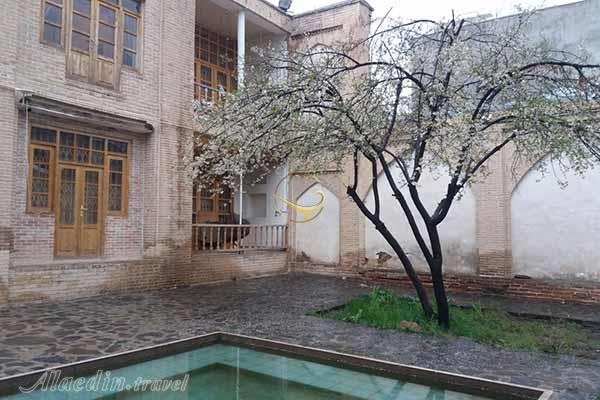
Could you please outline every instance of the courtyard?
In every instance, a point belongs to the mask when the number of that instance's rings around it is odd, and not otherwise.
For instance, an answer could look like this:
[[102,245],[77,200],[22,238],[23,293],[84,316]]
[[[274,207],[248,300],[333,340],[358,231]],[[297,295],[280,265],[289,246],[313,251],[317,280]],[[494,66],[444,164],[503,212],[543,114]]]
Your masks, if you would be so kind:
[[[437,337],[395,330],[380,330],[345,322],[323,319],[306,314],[339,306],[358,296],[369,292],[374,283],[306,274],[291,274],[256,279],[132,294],[111,295],[57,303],[52,302],[0,307],[0,378],[44,368],[116,353],[217,331],[242,334],[320,348],[467,375],[555,390],[557,399],[596,399],[600,377],[600,353],[581,357],[509,350],[480,344],[465,338]],[[510,312],[546,317],[550,316],[582,321],[591,326],[600,326],[600,308],[596,306],[581,306],[552,303],[513,301],[491,297],[478,297],[482,305],[501,307]],[[452,295],[454,302],[466,304],[475,300],[466,296]],[[410,294],[405,288],[389,287],[400,294]]]

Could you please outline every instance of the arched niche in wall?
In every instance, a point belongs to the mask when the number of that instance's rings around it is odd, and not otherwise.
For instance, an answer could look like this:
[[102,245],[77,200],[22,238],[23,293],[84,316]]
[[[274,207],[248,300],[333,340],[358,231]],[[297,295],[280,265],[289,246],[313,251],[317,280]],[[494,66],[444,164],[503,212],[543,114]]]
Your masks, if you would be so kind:
[[[470,188],[466,188],[460,197],[456,199],[448,215],[439,227],[439,231],[443,249],[444,259],[444,271],[459,274],[476,274],[476,205],[475,198]],[[393,194],[385,175],[381,174],[378,179],[381,203],[381,217],[386,226],[395,236],[408,255],[417,270],[427,272],[429,269],[407,221],[405,215]],[[369,220],[365,220],[366,256],[369,260],[369,267],[382,266],[403,269],[402,265],[391,248]],[[445,194],[450,179],[446,169],[440,167],[434,171],[425,170],[419,182],[419,188],[422,200],[426,208],[432,212]],[[411,206],[412,212],[419,224],[422,233],[428,242],[426,229],[420,218],[417,209]],[[374,199],[371,187],[365,198],[366,203],[370,210],[374,210]],[[397,165],[391,164],[391,171],[397,183],[401,181],[401,172]],[[407,188],[401,189],[410,205],[412,202]]]
[[[322,209],[316,217],[308,222],[299,222],[304,219],[299,215],[296,215],[295,230],[295,248],[298,256],[303,254],[315,263],[324,264],[335,264],[339,263],[340,257],[340,202],[333,192],[320,183],[315,183],[303,192],[297,199],[295,203],[299,205],[313,205],[318,204],[321,200],[321,192],[323,196]],[[309,220],[312,215],[307,215]]]
[[[511,199],[511,225],[513,273],[538,278],[558,278],[600,280],[600,168],[589,170],[582,176],[573,171],[563,170],[555,163],[548,165],[543,173],[538,167],[539,162],[524,175],[514,190]],[[567,186],[561,187],[560,182],[565,182]]]

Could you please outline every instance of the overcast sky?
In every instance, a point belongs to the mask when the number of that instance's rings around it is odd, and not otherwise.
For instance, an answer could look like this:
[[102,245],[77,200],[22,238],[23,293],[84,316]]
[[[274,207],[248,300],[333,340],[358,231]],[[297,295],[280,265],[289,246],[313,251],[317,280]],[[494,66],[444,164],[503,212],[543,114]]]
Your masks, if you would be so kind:
[[[515,6],[519,5],[528,8],[539,8],[575,2],[574,0],[463,0],[367,0],[375,9],[374,18],[381,17],[392,9],[391,15],[405,19],[423,18],[440,19],[445,18],[454,10],[457,15],[471,16],[488,13],[496,15],[505,15],[514,13]],[[338,2],[340,0],[294,0],[290,11],[296,13],[302,12]],[[279,0],[268,0],[274,4],[278,4]]]

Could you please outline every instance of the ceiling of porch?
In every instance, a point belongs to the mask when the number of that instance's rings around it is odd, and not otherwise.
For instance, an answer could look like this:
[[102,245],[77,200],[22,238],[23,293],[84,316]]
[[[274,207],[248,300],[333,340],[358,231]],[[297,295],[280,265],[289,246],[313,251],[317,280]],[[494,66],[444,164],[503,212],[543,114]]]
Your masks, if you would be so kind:
[[[197,24],[204,27],[209,30],[230,36],[230,37],[235,38],[237,34],[237,18],[240,7],[230,0],[196,0],[196,20]],[[276,26],[251,12],[246,12],[246,37],[249,39],[255,39],[264,36],[281,35],[285,33]]]

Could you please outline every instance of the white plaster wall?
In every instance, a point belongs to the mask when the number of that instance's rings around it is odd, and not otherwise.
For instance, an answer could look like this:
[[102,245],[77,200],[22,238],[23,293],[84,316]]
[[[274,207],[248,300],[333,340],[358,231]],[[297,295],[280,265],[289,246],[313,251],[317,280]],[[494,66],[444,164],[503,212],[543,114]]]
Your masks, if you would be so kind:
[[[244,184],[244,200],[241,207],[244,209],[243,218],[247,220],[252,224],[283,225],[287,224],[287,215],[277,212],[276,205],[276,194],[287,199],[287,183],[283,180],[287,174],[287,165],[276,169],[264,178],[263,183],[256,184],[252,185],[248,184]],[[256,214],[250,209],[251,204],[248,200],[249,194],[264,194],[266,198],[266,214],[264,217],[258,216],[252,216]],[[240,200],[239,191],[235,194],[234,207],[234,212],[239,215]],[[256,180],[250,176],[245,179],[246,182],[252,182]],[[281,184],[277,187],[280,182]]]
[[339,262],[340,256],[340,203],[338,198],[330,191],[318,182],[303,193],[297,200],[297,204],[302,205],[310,205],[317,204],[321,198],[315,191],[321,190],[325,193],[323,211],[314,220],[304,223],[295,223],[296,233],[296,239],[295,248],[298,255],[305,253],[313,262],[327,264],[334,264]]
[[[600,169],[587,171],[584,177],[571,172],[564,172],[552,167],[545,176],[534,167],[522,180],[513,193],[511,203],[513,273],[539,278],[574,278],[594,280],[600,280]],[[563,189],[557,182],[557,178],[569,185]]]
[[[466,188],[460,199],[456,199],[448,215],[439,228],[444,257],[444,271],[461,274],[476,274],[476,210],[475,199],[470,189]],[[428,268],[404,214],[393,194],[386,177],[382,174],[378,180],[381,202],[381,216],[383,221],[398,240],[418,271],[429,272]],[[420,181],[420,187],[421,199],[431,214],[445,194],[450,177],[440,169],[434,173],[425,170]],[[366,254],[370,266],[377,266],[378,253],[382,251],[394,257],[381,266],[402,269],[402,265],[391,248],[369,220],[366,220]],[[366,203],[371,211],[375,208],[372,190],[366,196]],[[427,234],[416,209],[411,207],[425,238]],[[392,173],[398,182],[401,173],[397,166],[392,166]],[[410,195],[405,187],[402,191],[411,204]]]

